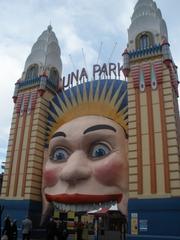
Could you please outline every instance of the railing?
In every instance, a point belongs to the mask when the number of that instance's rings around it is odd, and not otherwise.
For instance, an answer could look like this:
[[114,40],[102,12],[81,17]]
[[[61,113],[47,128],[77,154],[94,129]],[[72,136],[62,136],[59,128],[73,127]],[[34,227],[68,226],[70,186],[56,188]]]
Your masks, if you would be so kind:
[[[19,88],[20,90],[25,89],[31,87],[37,86],[40,85],[41,79],[41,77],[37,77],[32,79],[27,79],[21,82],[19,82]],[[48,77],[47,79],[47,83],[46,83],[47,85],[46,86],[50,88],[50,89],[54,91],[55,89],[56,91],[57,87]]]
[[161,54],[162,52],[162,47],[159,43],[159,45],[155,45],[145,49],[141,49],[133,50],[129,52],[130,59],[143,57],[145,56],[149,56],[153,54],[153,55],[156,54]]

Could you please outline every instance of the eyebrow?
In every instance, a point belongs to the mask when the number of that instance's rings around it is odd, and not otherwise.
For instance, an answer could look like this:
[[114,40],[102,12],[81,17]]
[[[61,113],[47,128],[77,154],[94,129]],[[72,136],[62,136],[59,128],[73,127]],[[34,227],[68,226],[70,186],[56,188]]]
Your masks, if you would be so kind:
[[63,137],[66,137],[66,134],[63,132],[56,132],[51,138],[51,139],[57,137],[61,137],[59,136]]
[[98,130],[106,129],[111,130],[115,132],[116,132],[116,129],[113,127],[109,125],[99,124],[101,125],[95,125],[86,129],[83,133],[83,134],[87,134],[86,133]]

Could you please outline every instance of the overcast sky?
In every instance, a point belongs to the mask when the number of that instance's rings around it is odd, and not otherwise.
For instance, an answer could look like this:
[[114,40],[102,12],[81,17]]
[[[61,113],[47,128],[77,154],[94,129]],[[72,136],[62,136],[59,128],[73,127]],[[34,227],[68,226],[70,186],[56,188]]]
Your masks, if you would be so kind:
[[[63,70],[63,76],[74,70],[72,60],[76,68],[80,68],[84,65],[83,60],[82,47],[84,52],[87,64],[89,66],[94,63],[96,63],[101,42],[102,42],[102,51],[100,63],[107,62],[110,56],[112,61],[122,63],[121,55],[127,44],[127,29],[130,24],[130,19],[137,0],[44,0],[0,0],[0,94],[0,165],[5,159],[9,132],[14,104],[12,100],[15,82],[20,78],[24,68],[24,64],[31,50],[31,48],[39,36],[47,27],[51,23],[53,30],[58,38],[62,54]],[[161,10],[163,17],[167,24],[172,54],[176,63],[180,68],[180,15],[179,11],[180,7],[180,0],[156,0],[157,5]],[[111,54],[115,45],[116,47],[113,55]],[[71,54],[72,62],[69,56]]]

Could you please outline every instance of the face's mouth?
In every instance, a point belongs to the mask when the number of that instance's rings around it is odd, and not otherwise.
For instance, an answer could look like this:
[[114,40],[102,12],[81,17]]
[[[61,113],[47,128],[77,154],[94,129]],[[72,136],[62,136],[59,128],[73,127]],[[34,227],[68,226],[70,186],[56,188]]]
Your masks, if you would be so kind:
[[113,205],[120,202],[122,198],[122,194],[101,195],[78,194],[64,194],[52,195],[46,194],[46,199],[50,202],[52,202],[56,209],[66,211],[77,211],[75,212],[82,211],[91,211],[89,210],[99,209],[100,207],[105,208],[109,208]]

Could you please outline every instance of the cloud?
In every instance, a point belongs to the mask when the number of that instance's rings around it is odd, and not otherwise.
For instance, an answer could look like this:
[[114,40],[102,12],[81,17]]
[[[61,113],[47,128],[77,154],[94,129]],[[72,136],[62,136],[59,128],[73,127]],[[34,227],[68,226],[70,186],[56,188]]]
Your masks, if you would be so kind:
[[[51,0],[16,0],[12,1],[8,0],[0,0],[0,9],[2,9],[0,16],[1,27],[0,36],[0,64],[1,68],[0,93],[0,109],[1,113],[0,122],[0,148],[6,149],[13,109],[13,103],[12,98],[15,82],[21,77],[26,59],[30,52],[32,46],[42,32],[51,23],[58,39],[61,48],[63,65],[63,74],[66,75],[70,72],[75,70],[73,65],[77,68],[82,68],[86,63],[89,68],[97,61],[101,42],[103,43],[99,63],[107,62],[111,55],[114,62],[122,61],[121,55],[127,44],[127,29],[130,25],[133,9],[137,1],[135,0],[113,0],[109,1],[99,0],[90,0],[92,1],[82,0]],[[173,5],[170,1],[164,4],[164,0],[156,0],[158,7],[162,10],[162,14],[167,23],[172,53],[176,64],[180,67],[180,57],[178,53],[180,52],[179,42],[180,36],[180,30],[175,23],[179,22],[179,11],[180,4],[179,0],[173,0]],[[85,55],[85,60],[82,52],[82,48]],[[114,46],[116,51],[113,52]]]
[[0,148],[0,157],[1,155],[1,154],[5,154],[6,153],[6,149],[1,147]]
[[9,131],[6,130],[9,128],[9,127],[12,116],[13,104],[12,98],[13,94],[14,80],[15,78],[16,80],[19,73],[18,69],[19,67],[19,65],[17,61],[9,56],[4,55],[0,55],[0,65],[3,70],[2,72],[1,70],[1,80],[7,81],[3,83],[0,84],[4,86],[2,87],[0,87],[0,94],[2,101],[0,107],[1,115],[0,122],[0,126],[1,138],[6,139],[7,139],[7,135]]

